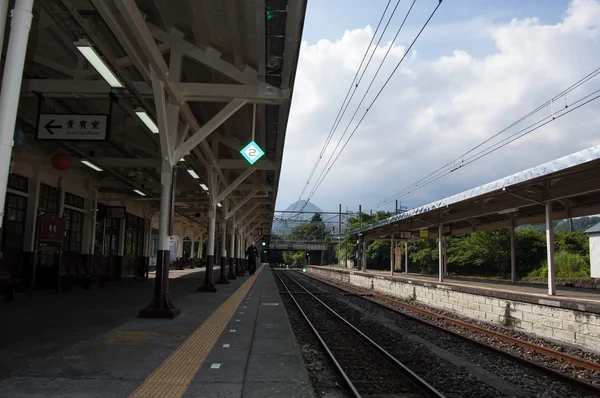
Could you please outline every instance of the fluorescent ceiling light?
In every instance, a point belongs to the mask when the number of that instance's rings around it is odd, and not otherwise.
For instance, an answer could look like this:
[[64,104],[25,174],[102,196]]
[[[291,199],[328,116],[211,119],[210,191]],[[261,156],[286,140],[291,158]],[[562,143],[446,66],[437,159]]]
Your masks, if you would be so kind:
[[91,45],[86,40],[81,40],[74,43],[76,47],[87,60],[94,68],[104,79],[111,87],[116,88],[122,88],[123,85],[101,58]]
[[217,204],[218,207],[222,207],[222,204],[220,203]]
[[103,169],[91,162],[85,159],[82,159],[81,162],[82,163],[96,171],[101,172],[103,171]]
[[203,190],[208,191],[208,188],[205,184],[201,183],[200,185]]
[[144,109],[139,108],[135,110],[136,115],[140,118],[149,129],[152,133],[157,134],[159,133],[159,130],[157,126],[153,120],[152,120]]
[[139,195],[141,196],[145,196],[147,195],[143,192],[137,189],[132,190]]
[[185,161],[185,157],[184,159],[183,157],[178,161],[181,162]]
[[196,173],[194,169],[190,168],[187,169],[187,170],[190,175],[195,179],[199,179],[200,178],[198,174]]
[[507,214],[516,212],[520,209],[518,208],[509,208],[511,209],[501,210],[503,211],[499,211],[496,213],[500,215],[504,214]]

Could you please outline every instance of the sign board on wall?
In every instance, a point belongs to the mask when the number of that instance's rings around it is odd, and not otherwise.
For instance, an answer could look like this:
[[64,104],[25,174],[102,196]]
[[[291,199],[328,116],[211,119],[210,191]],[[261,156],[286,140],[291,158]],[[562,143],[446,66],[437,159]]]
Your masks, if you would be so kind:
[[64,236],[64,220],[60,218],[58,214],[54,213],[47,213],[40,217],[39,228],[39,243],[38,250],[43,251],[49,251],[60,252],[62,249],[62,244]]
[[106,218],[117,219],[125,219],[126,217],[126,207],[122,206],[110,206],[106,207]]
[[68,114],[40,113],[38,121],[37,138],[45,140],[95,141],[105,141],[107,138],[108,122],[108,115],[89,114],[85,115],[81,114]]

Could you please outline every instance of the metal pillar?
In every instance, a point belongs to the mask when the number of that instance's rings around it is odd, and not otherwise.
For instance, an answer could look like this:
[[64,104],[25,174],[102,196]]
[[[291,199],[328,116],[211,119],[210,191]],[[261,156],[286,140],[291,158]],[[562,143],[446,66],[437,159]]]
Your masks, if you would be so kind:
[[215,238],[216,216],[216,204],[211,199],[211,203],[209,205],[209,225],[208,232],[207,255],[207,261],[205,273],[205,281],[204,285],[198,288],[198,291],[205,292],[215,292],[218,290],[214,284],[213,279],[213,272],[215,245]]
[[394,234],[392,233],[390,244],[390,272],[392,276],[394,275],[395,261],[394,239]]
[[444,281],[444,277],[443,250],[444,241],[443,236],[443,226],[441,223],[438,228],[439,251],[439,282],[443,282]]
[[[33,0],[16,0],[15,7],[12,12],[11,28],[7,50],[0,99],[0,259],[2,255],[2,239],[3,233],[2,229],[7,187],[12,152],[14,131],[20,94],[22,78],[29,34],[31,28]],[[8,6],[8,1],[4,0],[0,6],[0,14],[6,15],[6,10]],[[0,35],[4,37],[4,28]],[[5,25],[5,17],[1,25]]]
[[338,231],[338,268],[341,268],[341,231],[342,219],[341,214],[342,206],[343,205],[339,204],[339,212]]
[[174,209],[172,205],[175,190],[174,181],[174,170],[172,165],[167,161],[163,161],[161,169],[161,191],[158,247],[154,295],[152,300],[148,306],[139,312],[139,316],[143,318],[167,318],[172,319],[178,316],[181,311],[172,304],[169,295],[169,278],[168,278],[170,262],[170,239],[173,231],[172,224],[174,216]]
[[511,275],[511,281],[512,283],[516,283],[516,253],[515,228],[515,222],[513,218],[511,216],[510,237],[510,241]]
[[556,293],[555,277],[554,256],[554,250],[553,227],[552,223],[553,219],[553,213],[552,202],[546,202],[545,206],[546,220],[546,230],[547,252],[548,274],[548,295],[555,295]]
[[226,274],[227,262],[227,222],[225,219],[221,224],[222,228],[221,245],[221,252],[220,271],[220,275],[219,280],[215,283],[220,284],[229,284]]
[[366,272],[367,270],[367,252],[366,254],[367,247],[366,238],[363,237],[362,248],[362,267],[363,272]]
[[408,241],[405,241],[405,272],[407,275],[408,271]]
[[204,233],[201,233],[199,240],[199,246],[197,256],[198,259],[202,259],[203,257],[203,253],[204,237]]
[[229,271],[227,279],[232,280],[238,279],[235,277],[234,267],[236,259],[236,252],[237,248],[235,242],[236,238],[235,233],[235,218],[232,222],[230,232],[230,239],[229,262]]

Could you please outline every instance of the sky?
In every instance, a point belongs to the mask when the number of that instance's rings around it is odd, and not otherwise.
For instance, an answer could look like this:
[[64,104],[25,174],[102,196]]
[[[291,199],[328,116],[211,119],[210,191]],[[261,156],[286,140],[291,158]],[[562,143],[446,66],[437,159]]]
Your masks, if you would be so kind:
[[[417,0],[396,40],[391,42],[413,1],[401,0],[379,44],[380,30],[368,47],[388,0],[309,0],[286,138],[276,209],[282,210],[298,199],[307,199],[331,155],[335,157],[353,131],[352,137],[309,200],[325,211],[337,211],[339,204],[350,210],[394,210],[396,197],[405,207],[414,208],[584,149],[600,143],[600,99],[574,110],[580,100],[600,88],[600,76],[595,77],[511,128],[506,128],[600,67],[600,0],[444,0],[434,16],[360,123],[361,118],[437,4],[438,0]],[[307,182],[367,48],[374,51],[374,55],[312,178]],[[469,164],[470,157],[541,120],[550,120],[567,110],[571,112]],[[446,164],[464,166],[426,185],[419,181]],[[388,49],[389,53],[361,106],[360,101]],[[462,154],[498,133],[496,138],[467,155]],[[382,24],[386,23],[397,1],[392,0]]]

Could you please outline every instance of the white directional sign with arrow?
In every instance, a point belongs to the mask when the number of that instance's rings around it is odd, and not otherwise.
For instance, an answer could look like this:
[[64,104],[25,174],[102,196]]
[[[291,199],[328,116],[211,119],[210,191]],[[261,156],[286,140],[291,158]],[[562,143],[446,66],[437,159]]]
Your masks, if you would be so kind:
[[103,141],[107,139],[107,133],[108,115],[57,114],[47,114],[43,113],[39,115],[37,137],[38,139],[57,140],[71,140],[76,141],[80,140]]

